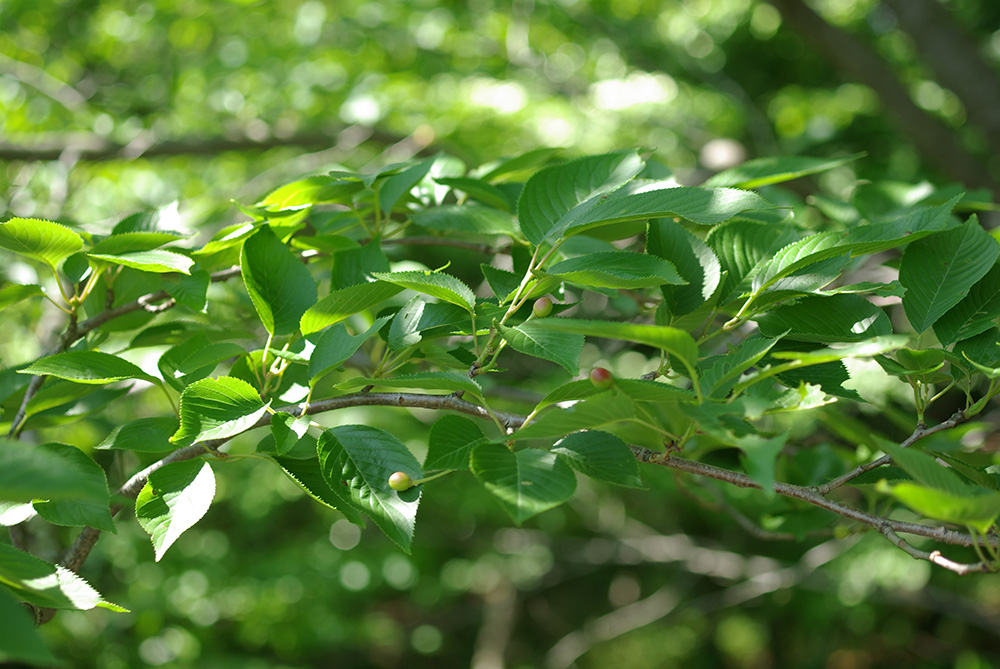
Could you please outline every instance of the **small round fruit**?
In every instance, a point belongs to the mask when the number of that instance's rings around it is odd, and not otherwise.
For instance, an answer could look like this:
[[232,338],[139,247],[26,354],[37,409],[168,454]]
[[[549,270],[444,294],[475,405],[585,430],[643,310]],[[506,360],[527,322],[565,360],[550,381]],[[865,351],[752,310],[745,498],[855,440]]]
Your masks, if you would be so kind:
[[546,297],[542,297],[535,302],[533,306],[533,312],[536,317],[543,318],[551,314],[553,308],[553,304],[550,298]]
[[612,373],[607,369],[600,367],[595,367],[590,373],[590,379],[594,386],[601,389],[606,389],[611,388],[614,383],[614,379]]
[[411,478],[404,472],[395,472],[388,478],[388,484],[391,489],[398,491],[405,491],[411,487]]

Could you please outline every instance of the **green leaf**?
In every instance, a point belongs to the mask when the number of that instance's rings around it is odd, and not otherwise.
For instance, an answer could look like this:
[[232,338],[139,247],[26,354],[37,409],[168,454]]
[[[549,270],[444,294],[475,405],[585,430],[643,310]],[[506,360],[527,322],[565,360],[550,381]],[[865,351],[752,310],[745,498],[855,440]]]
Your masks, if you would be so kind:
[[[86,480],[92,491],[82,500],[59,499],[46,501],[34,501],[34,508],[42,518],[55,525],[76,527],[89,526],[116,534],[116,529],[110,512],[108,487],[104,470],[93,459],[76,447],[65,444],[50,443],[37,448],[56,455],[64,461],[63,468],[79,475],[81,481]],[[96,499],[103,495],[103,499]]]
[[576,479],[571,469],[553,453],[534,449],[526,449],[515,452],[496,444],[481,444],[472,451],[472,471],[480,481],[498,500],[504,509],[518,525],[536,515],[561,504],[569,499],[576,490]]
[[586,202],[595,200],[630,181],[641,171],[644,164],[635,149],[609,154],[582,158],[540,170],[527,181],[518,201],[518,214],[521,230],[531,243],[537,245],[554,236],[553,232],[566,226],[561,223],[575,208]]
[[318,458],[301,459],[275,456],[274,459],[289,477],[294,481],[311,497],[317,501],[341,513],[350,522],[361,527],[365,526],[364,516],[352,501],[346,485],[340,485],[333,487],[326,482]]
[[672,187],[619,196],[609,196],[606,200],[595,202],[589,207],[576,210],[566,217],[550,235],[559,234],[565,236],[581,233],[594,227],[629,221],[639,221],[652,218],[679,217],[696,224],[709,226],[718,224],[746,211],[773,208],[773,205],[755,192],[727,188],[709,189],[694,187]]
[[531,325],[535,331],[558,332],[629,341],[658,348],[676,357],[688,370],[690,374],[696,378],[696,368],[698,357],[698,347],[692,336],[686,332],[672,327],[564,318],[543,318],[530,321],[524,325]]
[[818,233],[788,245],[777,252],[757,270],[753,278],[752,285],[754,294],[760,294],[778,281],[810,265],[832,258],[849,254],[855,256],[888,250],[955,226],[951,213],[957,197],[940,206],[915,208],[902,218],[888,222],[855,227],[847,232],[831,231]]
[[60,661],[52,654],[35,627],[34,621],[26,609],[3,589],[0,589],[0,664],[19,663],[49,667],[60,666]]
[[514,433],[513,439],[529,439],[553,437],[561,437],[580,430],[614,426],[635,419],[636,413],[634,402],[623,394],[611,391],[604,391],[597,395],[576,403],[567,408],[553,408],[541,413]]
[[500,159],[483,165],[474,170],[472,174],[476,177],[488,182],[494,182],[503,177],[504,181],[524,180],[522,174],[526,171],[546,163],[557,154],[558,149],[547,147],[531,150],[519,155]]
[[670,262],[654,256],[629,252],[617,251],[590,254],[562,261],[549,268],[545,273],[560,280],[590,287],[618,289],[630,289],[670,284],[682,284],[686,282]]
[[764,223],[756,221],[736,219],[711,228],[705,241],[714,251],[725,274],[720,295],[720,304],[728,303],[742,292],[750,292],[750,279],[760,265],[767,263],[776,252],[797,239],[795,227],[788,225]]
[[743,458],[744,467],[748,476],[761,486],[766,493],[773,493],[774,487],[774,477],[776,460],[790,434],[786,432],[780,435],[769,438],[755,434],[740,436],[730,439],[729,443],[739,448],[744,454]]
[[740,342],[731,350],[723,354],[709,357],[699,363],[699,369],[702,386],[711,397],[722,398],[728,394],[733,384],[744,371],[757,364],[762,357],[779,341],[780,336],[774,338],[757,336],[748,338]]
[[271,210],[279,210],[323,203],[349,203],[353,195],[362,190],[363,186],[359,181],[350,181],[334,176],[316,176],[305,178],[288,184],[273,191],[257,204]]
[[88,610],[97,606],[118,612],[128,612],[124,608],[108,602],[82,578],[68,569],[40,559],[4,543],[0,543],[0,585],[6,586],[20,599],[37,606],[61,609]]
[[388,215],[393,209],[401,197],[407,193],[423,179],[430,170],[436,159],[429,158],[382,181],[378,190],[378,198],[381,211]]
[[616,436],[605,432],[591,430],[571,434],[560,441],[552,448],[552,452],[564,459],[572,468],[589,477],[621,486],[637,488],[644,488],[640,478],[638,464],[631,450],[626,443]]
[[186,341],[167,350],[159,359],[158,366],[164,381],[180,392],[189,384],[209,376],[220,362],[246,353],[244,348],[234,343],[222,342],[211,342],[204,333],[198,333]]
[[352,504],[363,510],[387,536],[408,553],[410,548],[420,496],[420,485],[405,491],[396,491],[389,487],[388,481],[393,472],[402,471],[415,481],[424,478],[419,463],[406,446],[392,435],[379,428],[361,425],[345,425],[325,431],[317,443],[317,450],[324,477],[331,488],[346,484]]
[[151,537],[156,561],[160,560],[173,543],[188,529],[204,516],[210,506],[215,494],[215,479],[211,466],[199,459],[166,464],[151,473],[147,482],[138,495],[135,508],[137,520]]
[[974,215],[960,227],[914,242],[904,252],[900,265],[899,281],[907,290],[902,301],[905,312],[911,324],[918,333],[922,333],[965,297],[971,287],[991,269],[1000,254],[1000,245],[980,227]]
[[[389,261],[382,249],[380,239],[376,238],[364,245],[337,251],[333,255],[333,267],[331,273],[331,290],[337,290],[368,282],[372,271],[390,271]],[[299,236],[294,239],[304,239]]]
[[766,336],[773,337],[786,333],[787,338],[799,341],[827,343],[860,341],[871,337],[892,334],[892,326],[886,313],[860,295],[848,294],[839,294],[826,297],[805,297],[792,304],[779,307],[756,319],[761,333]]
[[469,470],[471,450],[486,439],[476,423],[467,418],[451,415],[446,415],[437,420],[432,426],[428,438],[428,449],[423,469],[430,470],[444,469]]
[[263,226],[244,242],[241,254],[241,271],[247,291],[262,322],[269,333],[276,335],[293,334],[299,327],[300,318],[318,301],[316,285],[306,267],[278,238],[268,226]]
[[339,367],[345,362],[363,345],[365,341],[384,326],[390,317],[378,318],[365,332],[358,335],[350,335],[343,323],[339,323],[328,329],[320,336],[309,359],[309,368],[310,386],[315,385],[317,381],[329,372]]
[[190,274],[190,267],[194,264],[194,260],[183,254],[165,250],[151,250],[138,252],[126,253],[116,255],[87,252],[87,257],[104,262],[133,268],[144,272],[161,273],[178,272],[184,274]]
[[25,374],[53,376],[83,384],[105,384],[130,379],[139,379],[157,383],[155,378],[147,374],[134,364],[114,355],[95,351],[71,351],[41,358],[28,367],[18,371]]
[[373,272],[372,276],[379,280],[435,297],[446,302],[459,306],[472,313],[475,308],[475,295],[465,284],[455,277],[439,272],[403,271],[405,272]]
[[[473,199],[489,206],[484,209],[491,210],[495,213],[512,212],[516,206],[516,200],[512,201],[504,190],[483,180],[465,177],[440,177],[433,177],[437,183],[448,186],[457,191],[463,192]],[[507,218],[511,236],[521,233],[513,223],[512,219],[508,214]],[[464,209],[470,206],[480,208],[476,205],[458,205],[459,208]],[[413,221],[417,222],[415,215]]]
[[458,326],[470,327],[470,316],[464,309],[448,303],[430,303],[416,295],[394,316],[388,334],[388,344],[391,349],[398,350],[419,343],[427,331],[438,328],[443,335]]
[[943,346],[947,346],[955,342],[973,337],[993,327],[1000,312],[1000,263],[996,263],[981,279],[970,288],[967,295],[938,319],[934,325],[934,332]]
[[270,426],[275,445],[275,454],[281,456],[289,452],[307,433],[310,426],[310,421],[306,416],[299,417],[283,412],[277,412],[271,415]]
[[894,497],[919,513],[929,518],[955,524],[970,526],[982,533],[987,532],[1000,514],[1000,493],[993,491],[973,496],[952,494],[946,491],[917,484],[904,482],[890,486],[884,485],[879,488],[888,492]]
[[523,354],[544,359],[557,363],[573,376],[579,372],[579,360],[584,342],[583,334],[562,332],[550,328],[538,327],[539,320],[532,320],[513,327],[507,327],[497,322],[493,322],[502,337],[513,349]]
[[968,485],[951,469],[938,463],[935,457],[926,453],[913,449],[906,449],[885,440],[879,440],[878,445],[892,460],[916,481],[922,485],[958,496],[972,496],[976,494],[976,489]]
[[177,430],[179,426],[177,419],[170,417],[150,417],[137,419],[117,425],[112,431],[96,448],[101,449],[128,450],[139,452],[160,453],[172,452],[177,446],[170,442],[170,438]]
[[662,286],[665,303],[671,315],[675,317],[691,313],[706,303],[715,293],[722,278],[720,261],[708,246],[678,224],[668,219],[659,219],[649,222],[646,238],[647,253],[670,261],[687,284],[687,286]]
[[749,189],[782,182],[829,170],[864,157],[864,152],[837,159],[826,159],[801,156],[779,156],[758,158],[718,173],[707,180],[703,185],[709,187],[730,186]]
[[444,232],[494,236],[501,235],[520,237],[520,232],[512,215],[497,209],[480,205],[470,204],[466,205],[446,205],[414,212],[410,218],[415,224],[428,229]]
[[348,391],[371,386],[384,388],[401,389],[442,390],[449,392],[466,392],[478,397],[482,396],[482,389],[474,379],[470,379],[467,375],[450,372],[422,372],[407,375],[385,378],[374,378],[356,377],[340,383],[337,387],[342,390]]
[[230,377],[222,377],[215,379],[205,379],[192,383],[185,388],[180,399],[180,427],[170,440],[174,445],[183,446],[211,439],[231,437],[252,427],[266,411],[270,403],[264,405],[255,389],[245,381]]
[[0,289],[0,310],[1,310],[27,299],[38,296],[42,296],[46,293],[39,285],[33,284],[26,285],[14,284],[9,284]]
[[183,239],[182,235],[173,232],[153,231],[131,231],[127,232],[114,233],[94,244],[88,254],[102,254],[116,256],[129,253],[149,251],[171,242]]
[[0,247],[45,263],[55,272],[59,263],[82,249],[84,240],[79,235],[63,225],[45,220],[35,219],[13,218],[0,225]]
[[402,287],[382,281],[375,281],[352,286],[335,291],[312,306],[304,313],[300,321],[300,329],[303,335],[307,335],[344,320],[350,316],[383,303],[384,301],[400,292]]
[[107,483],[99,484],[89,471],[82,470],[77,459],[60,449],[42,448],[0,438],[0,501],[27,502],[34,499],[65,500],[108,504]]
[[178,304],[194,311],[202,313],[206,312],[207,293],[211,280],[210,274],[202,269],[188,274],[165,277],[163,281],[164,289],[175,299]]

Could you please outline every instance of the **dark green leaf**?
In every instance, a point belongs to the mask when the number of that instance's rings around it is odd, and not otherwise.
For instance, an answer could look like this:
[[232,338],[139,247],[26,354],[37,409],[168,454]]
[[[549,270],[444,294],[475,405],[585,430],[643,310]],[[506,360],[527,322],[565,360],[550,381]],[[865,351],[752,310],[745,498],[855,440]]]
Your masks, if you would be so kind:
[[342,484],[334,488],[329,485],[323,475],[321,466],[317,457],[306,459],[283,457],[275,457],[274,459],[290,478],[294,481],[312,498],[327,506],[340,512],[350,522],[361,527],[365,525],[364,516],[352,501],[346,485]]
[[372,273],[373,277],[379,280],[435,297],[446,302],[465,308],[471,313],[475,310],[475,295],[465,284],[455,277],[439,272],[404,271],[387,273],[377,272]]
[[304,313],[317,302],[316,285],[308,270],[267,226],[262,226],[256,233],[245,241],[241,255],[241,269],[245,285],[259,317],[269,333],[277,335],[287,335],[295,332]]
[[779,307],[756,319],[761,333],[772,338],[786,332],[788,338],[799,341],[827,343],[861,341],[875,336],[892,334],[891,322],[883,310],[859,295],[839,294],[827,297],[805,297],[792,304]]
[[158,366],[164,381],[180,392],[189,384],[209,376],[221,361],[245,354],[244,348],[234,343],[222,342],[211,342],[205,334],[198,333],[186,341],[167,350],[159,359]]
[[307,335],[344,320],[350,316],[378,305],[401,291],[402,287],[381,281],[375,281],[348,287],[333,292],[308,309],[301,318],[300,327],[302,334]]
[[716,291],[721,280],[721,266],[719,260],[708,246],[678,224],[668,219],[657,219],[649,223],[646,238],[647,253],[670,261],[687,284],[686,286],[663,286],[662,290],[667,308],[672,316],[681,316],[691,313],[706,303]]
[[579,372],[579,359],[584,343],[584,336],[580,334],[561,332],[548,328],[538,326],[539,320],[532,320],[513,327],[508,327],[495,322],[495,326],[505,341],[515,350],[521,353],[557,363],[573,376]]
[[169,442],[171,436],[177,431],[179,425],[177,420],[172,417],[150,417],[133,420],[117,425],[112,431],[96,448],[101,449],[130,450],[140,452],[163,453],[175,450],[177,446]]
[[71,351],[42,358],[26,368],[18,371],[25,374],[48,375],[84,384],[106,384],[128,379],[139,379],[155,382],[155,378],[144,373],[138,366],[114,355],[93,351]]
[[267,409],[256,390],[247,382],[233,377],[221,377],[216,379],[205,379],[192,383],[185,388],[180,399],[180,427],[169,441],[181,446],[211,439],[231,437],[253,426]]
[[671,284],[681,284],[686,283],[671,263],[656,256],[620,251],[589,254],[557,263],[547,270],[546,274],[561,280],[589,287],[620,289],[630,289]]
[[595,430],[572,433],[560,441],[552,448],[552,452],[560,456],[574,469],[589,477],[625,487],[644,488],[640,478],[638,464],[631,450],[626,443],[614,435]]
[[778,183],[829,170],[863,157],[865,153],[860,153],[838,159],[825,159],[800,156],[785,156],[765,157],[752,160],[714,175],[702,185],[709,187],[730,186],[741,188],[753,188]]
[[[63,444],[52,443],[39,446],[41,450],[54,454],[62,460],[64,469],[77,474],[81,480],[87,480],[92,492],[87,495],[87,499],[60,499],[34,502],[34,508],[42,518],[55,525],[77,527],[90,526],[100,530],[117,533],[109,508],[109,497],[106,477],[102,468],[90,457],[74,446]],[[103,500],[96,499],[103,493]]]
[[451,415],[446,415],[437,420],[431,428],[428,439],[428,449],[424,465],[425,470],[450,469],[469,470],[471,450],[486,439],[476,423],[467,418]]

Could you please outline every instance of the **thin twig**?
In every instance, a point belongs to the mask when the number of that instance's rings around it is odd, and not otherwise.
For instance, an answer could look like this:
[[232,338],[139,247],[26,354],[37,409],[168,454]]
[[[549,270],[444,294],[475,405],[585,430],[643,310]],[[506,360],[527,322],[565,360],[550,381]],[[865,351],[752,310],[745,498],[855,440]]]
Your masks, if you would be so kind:
[[[873,470],[890,463],[892,459],[887,455],[881,457],[874,461],[857,467],[851,471],[822,485],[814,487],[815,492],[825,495],[867,472]],[[955,427],[969,418],[964,411],[958,411],[945,421],[929,428],[919,424],[911,435],[900,444],[900,448],[907,448],[917,441],[929,435]]]

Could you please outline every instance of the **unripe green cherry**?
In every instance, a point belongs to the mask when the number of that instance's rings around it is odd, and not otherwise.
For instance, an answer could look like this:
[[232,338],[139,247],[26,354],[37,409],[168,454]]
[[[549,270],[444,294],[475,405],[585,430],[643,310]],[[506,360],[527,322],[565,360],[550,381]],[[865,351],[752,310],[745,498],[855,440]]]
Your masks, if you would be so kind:
[[614,383],[614,377],[610,371],[601,367],[594,367],[590,373],[590,379],[594,386],[601,389],[606,389],[611,388]]
[[404,472],[395,472],[388,478],[388,484],[391,489],[398,491],[405,491],[411,487],[411,478]]
[[533,312],[536,317],[543,318],[551,314],[553,308],[553,304],[550,298],[546,297],[539,298],[541,299],[536,300],[533,306]]

